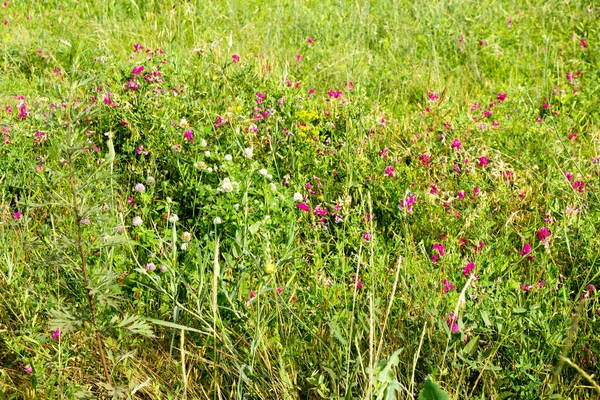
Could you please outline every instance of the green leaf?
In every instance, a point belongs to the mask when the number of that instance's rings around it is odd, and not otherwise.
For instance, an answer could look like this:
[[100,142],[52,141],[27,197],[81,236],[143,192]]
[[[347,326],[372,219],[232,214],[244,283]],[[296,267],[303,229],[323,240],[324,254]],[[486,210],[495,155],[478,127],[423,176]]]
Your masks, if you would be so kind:
[[450,400],[449,394],[439,388],[439,386],[432,381],[431,378],[428,378],[425,383],[424,388],[419,392],[418,400]]

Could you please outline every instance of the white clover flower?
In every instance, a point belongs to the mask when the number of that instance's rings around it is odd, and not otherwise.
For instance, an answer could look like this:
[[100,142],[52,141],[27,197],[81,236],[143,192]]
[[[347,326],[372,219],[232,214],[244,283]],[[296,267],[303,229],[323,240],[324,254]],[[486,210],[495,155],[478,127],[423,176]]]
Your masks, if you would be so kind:
[[266,177],[266,178],[270,180],[274,177],[270,174],[267,174]]
[[224,178],[221,187],[216,189],[225,193],[229,193],[233,192],[235,188],[239,185],[238,182],[233,182],[228,178]]
[[266,177],[268,175],[268,171],[267,170],[263,168],[264,169],[260,169],[259,172],[262,175]]
[[236,211],[240,211],[239,210],[240,205],[237,203],[233,205],[233,207]]
[[189,127],[189,125],[188,121],[184,118],[182,118],[179,123],[180,127],[185,128],[185,127]]
[[232,155],[230,154],[228,154],[224,156],[225,161],[232,161]]
[[146,188],[145,187],[142,183],[137,183],[139,184],[136,184],[135,188],[134,188],[136,192],[144,192]]
[[304,199],[302,194],[298,192],[296,192],[295,194],[294,192],[293,200],[296,202],[300,202]]
[[206,156],[204,157],[208,157],[207,158],[211,156],[211,152],[207,150],[208,151],[205,151],[204,155]]
[[186,231],[182,235],[182,240],[185,242],[190,242],[192,238],[192,234]]
[[206,140],[204,139],[203,138],[200,142],[200,146],[203,147],[207,147],[207,145],[208,145]]
[[214,224],[217,225],[221,224],[222,223],[222,219],[220,217],[216,217],[213,221]]
[[277,188],[275,184],[273,182],[272,184],[271,182],[270,187],[272,191],[277,191]]
[[139,226],[143,224],[143,221],[141,217],[139,216],[135,216],[132,221],[132,225],[135,227]]
[[148,186],[152,186],[156,184],[156,181],[154,177],[150,176],[148,176],[147,179],[146,183]]
[[243,151],[243,156],[246,158],[251,159],[253,156],[253,148],[245,148]]
[[178,221],[179,219],[177,214],[171,214],[168,219],[170,221],[168,222],[174,223]]
[[212,167],[208,167],[207,170],[207,172],[212,173],[213,172],[213,168]]
[[185,242],[181,245],[180,249],[183,251],[187,250],[188,243],[186,242]]

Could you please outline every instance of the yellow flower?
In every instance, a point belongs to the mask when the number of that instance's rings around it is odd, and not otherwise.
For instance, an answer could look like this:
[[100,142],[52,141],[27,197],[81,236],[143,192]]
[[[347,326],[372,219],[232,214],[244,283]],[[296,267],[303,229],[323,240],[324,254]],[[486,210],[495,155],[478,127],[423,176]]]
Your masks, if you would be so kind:
[[274,264],[272,263],[267,263],[264,267],[263,269],[266,274],[272,274],[276,272],[276,268]]

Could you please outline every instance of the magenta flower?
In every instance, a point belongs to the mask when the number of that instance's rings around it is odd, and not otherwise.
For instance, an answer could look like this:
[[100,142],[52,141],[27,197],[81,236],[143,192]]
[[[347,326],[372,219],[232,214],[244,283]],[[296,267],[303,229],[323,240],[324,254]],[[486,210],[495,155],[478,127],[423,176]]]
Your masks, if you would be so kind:
[[60,329],[57,329],[52,331],[52,337],[53,339],[57,339],[59,338],[61,334]]
[[363,285],[359,277],[355,275],[354,280],[356,283],[356,288],[358,289],[362,289],[363,287]]
[[443,245],[438,243],[437,243],[433,245],[433,250],[437,251],[440,256],[444,256],[445,254],[445,249]]
[[28,374],[32,373],[33,370],[31,366],[30,365],[26,365],[24,368],[25,372]]
[[455,288],[455,286],[451,284],[452,283],[447,280],[444,280],[443,283],[443,292],[444,294],[451,290],[454,290]]
[[481,167],[485,166],[489,163],[490,159],[486,157],[480,157],[479,160],[479,166]]
[[525,243],[523,249],[520,253],[520,255],[526,255],[531,253],[531,247],[529,243]]
[[369,233],[364,233],[364,235],[363,236],[366,243],[369,243],[372,237],[373,236]]
[[297,207],[303,211],[308,212],[310,212],[310,208],[305,202],[301,202],[297,204]]
[[132,71],[132,75],[135,76],[139,75],[144,71],[145,67],[143,66],[134,66]]
[[439,190],[437,186],[433,183],[430,183],[430,188],[431,186],[430,193],[430,194],[435,195],[437,194]]
[[409,214],[412,214],[413,208],[413,206],[416,201],[416,196],[411,196],[402,200],[400,205],[399,206],[400,210],[401,209],[405,208]]
[[455,149],[460,150],[462,143],[458,139],[454,139],[453,144],[452,142],[451,148],[457,148]]
[[580,39],[580,43],[582,47],[582,48],[586,48],[587,46],[587,41],[583,38]]
[[544,242],[551,234],[551,233],[548,228],[549,227],[544,227],[537,232],[537,236],[540,242]]
[[393,166],[388,166],[385,168],[384,175],[386,177],[394,177],[395,175],[395,170]]
[[194,144],[194,140],[193,131],[191,130],[186,130],[184,134],[184,140],[188,141],[190,144]]
[[21,217],[21,213],[18,211],[14,213],[13,216],[14,219],[20,219]]
[[310,45],[314,43],[314,38],[310,37],[307,39],[307,43]]
[[460,200],[463,200],[465,196],[465,191],[459,191],[458,190],[457,195]]
[[233,60],[233,64],[237,64],[240,60],[240,58],[238,54],[233,54],[232,57]]
[[572,181],[573,177],[571,173],[570,172],[566,172],[564,175],[566,179],[570,182]]
[[459,329],[458,325],[457,324],[458,316],[451,312],[447,320],[447,324],[454,333],[458,333]]
[[579,189],[577,190],[581,193],[584,193],[585,191],[584,186],[585,188],[585,182],[581,181],[575,181],[572,186],[573,189]]
[[470,275],[471,273],[475,268],[475,264],[471,261],[463,268],[463,275],[466,276]]
[[506,99],[507,95],[506,93],[498,93],[497,97],[499,101],[503,102]]
[[431,92],[428,92],[428,97],[430,101],[434,101],[438,99],[438,97],[435,93]]
[[484,110],[483,113],[485,117],[490,117],[492,116],[492,112],[488,110]]
[[479,195],[480,189],[478,187],[474,187],[474,195],[473,195],[476,199]]
[[532,285],[528,285],[524,283],[522,286],[522,290],[527,292],[528,291],[529,291],[534,288],[533,287]]

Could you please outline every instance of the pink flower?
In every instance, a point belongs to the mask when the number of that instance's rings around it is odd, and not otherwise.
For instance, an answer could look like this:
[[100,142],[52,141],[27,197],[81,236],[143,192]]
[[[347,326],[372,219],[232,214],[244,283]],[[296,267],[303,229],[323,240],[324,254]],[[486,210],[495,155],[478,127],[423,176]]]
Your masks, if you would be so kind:
[[302,57],[301,53],[300,55],[299,53],[296,57],[296,61],[299,62],[301,61]]
[[430,188],[431,186],[430,193],[430,194],[435,195],[437,194],[439,190],[437,186],[433,183],[430,183]]
[[438,97],[435,93],[431,92],[428,92],[428,97],[430,101],[434,101],[438,99]]
[[480,157],[479,160],[479,166],[481,167],[485,166],[489,163],[490,159],[486,157]]
[[314,38],[310,37],[307,39],[307,43],[310,45],[314,43]]
[[457,195],[460,200],[463,200],[465,195],[465,191],[459,191],[458,190]]
[[445,249],[443,245],[438,243],[437,243],[433,245],[433,250],[437,251],[440,256],[444,256],[445,254]]
[[366,243],[369,243],[372,237],[372,235],[368,233],[364,233],[364,235],[363,236]]
[[354,280],[356,283],[356,287],[357,289],[361,289],[363,286],[362,282],[361,281],[357,275],[356,277],[355,275]]
[[14,219],[20,219],[21,217],[21,213],[17,211],[17,212],[14,213],[13,216]]
[[52,331],[52,337],[53,339],[57,339],[59,338],[61,334],[60,329],[57,329]]
[[570,172],[566,172],[564,175],[569,182],[571,182],[573,178],[572,174]]
[[310,212],[310,208],[306,203],[302,202],[301,202],[297,204],[297,207],[302,210],[306,212]]
[[532,285],[528,285],[524,283],[522,286],[522,290],[525,291],[530,291],[533,287]]
[[193,131],[191,130],[187,130],[184,134],[184,140],[188,141],[190,144],[194,144],[194,140]]
[[28,374],[32,373],[32,371],[33,371],[31,366],[30,365],[26,365],[24,368],[25,372]]
[[420,160],[422,165],[425,166],[430,166],[431,162],[431,159],[429,155],[425,154],[424,154],[420,156],[419,159]]
[[531,247],[529,243],[525,243],[523,249],[520,253],[520,255],[526,255],[531,253]]
[[463,275],[466,276],[470,275],[471,273],[475,268],[475,264],[471,261],[463,268]]
[[450,313],[450,314],[446,322],[447,322],[448,327],[455,333],[458,333],[459,329],[458,325],[456,323],[458,319],[458,316],[453,313]]
[[455,286],[451,284],[448,280],[444,280],[443,283],[443,292],[444,294],[451,290],[454,290],[455,288]]
[[240,60],[240,58],[238,54],[233,54],[232,57],[233,60],[233,64],[237,64]]
[[498,93],[497,97],[499,101],[503,102],[506,99],[507,95],[506,93]]
[[452,142],[451,148],[455,148],[459,150],[460,150],[462,144],[463,143],[458,140],[459,139],[454,139],[453,144]]
[[582,47],[582,48],[586,48],[587,46],[587,41],[583,38],[580,39],[580,43]]
[[385,168],[384,175],[386,177],[394,177],[395,175],[395,170],[393,166],[388,166]]
[[135,76],[139,75],[144,71],[145,67],[143,66],[134,66],[132,71],[132,75]]
[[485,117],[490,117],[492,116],[492,112],[488,110],[484,110],[483,113]]
[[416,201],[416,196],[411,196],[402,200],[400,205],[399,206],[400,209],[406,208],[407,212],[412,215],[413,207],[413,206]]
[[540,242],[544,242],[551,234],[551,233],[548,228],[549,227],[544,227],[537,232],[537,236]]
[[573,189],[579,189],[577,190],[581,193],[584,193],[585,191],[584,186],[585,188],[585,182],[581,181],[575,181],[572,186]]
[[474,196],[476,199],[479,195],[480,189],[478,187],[474,187]]

